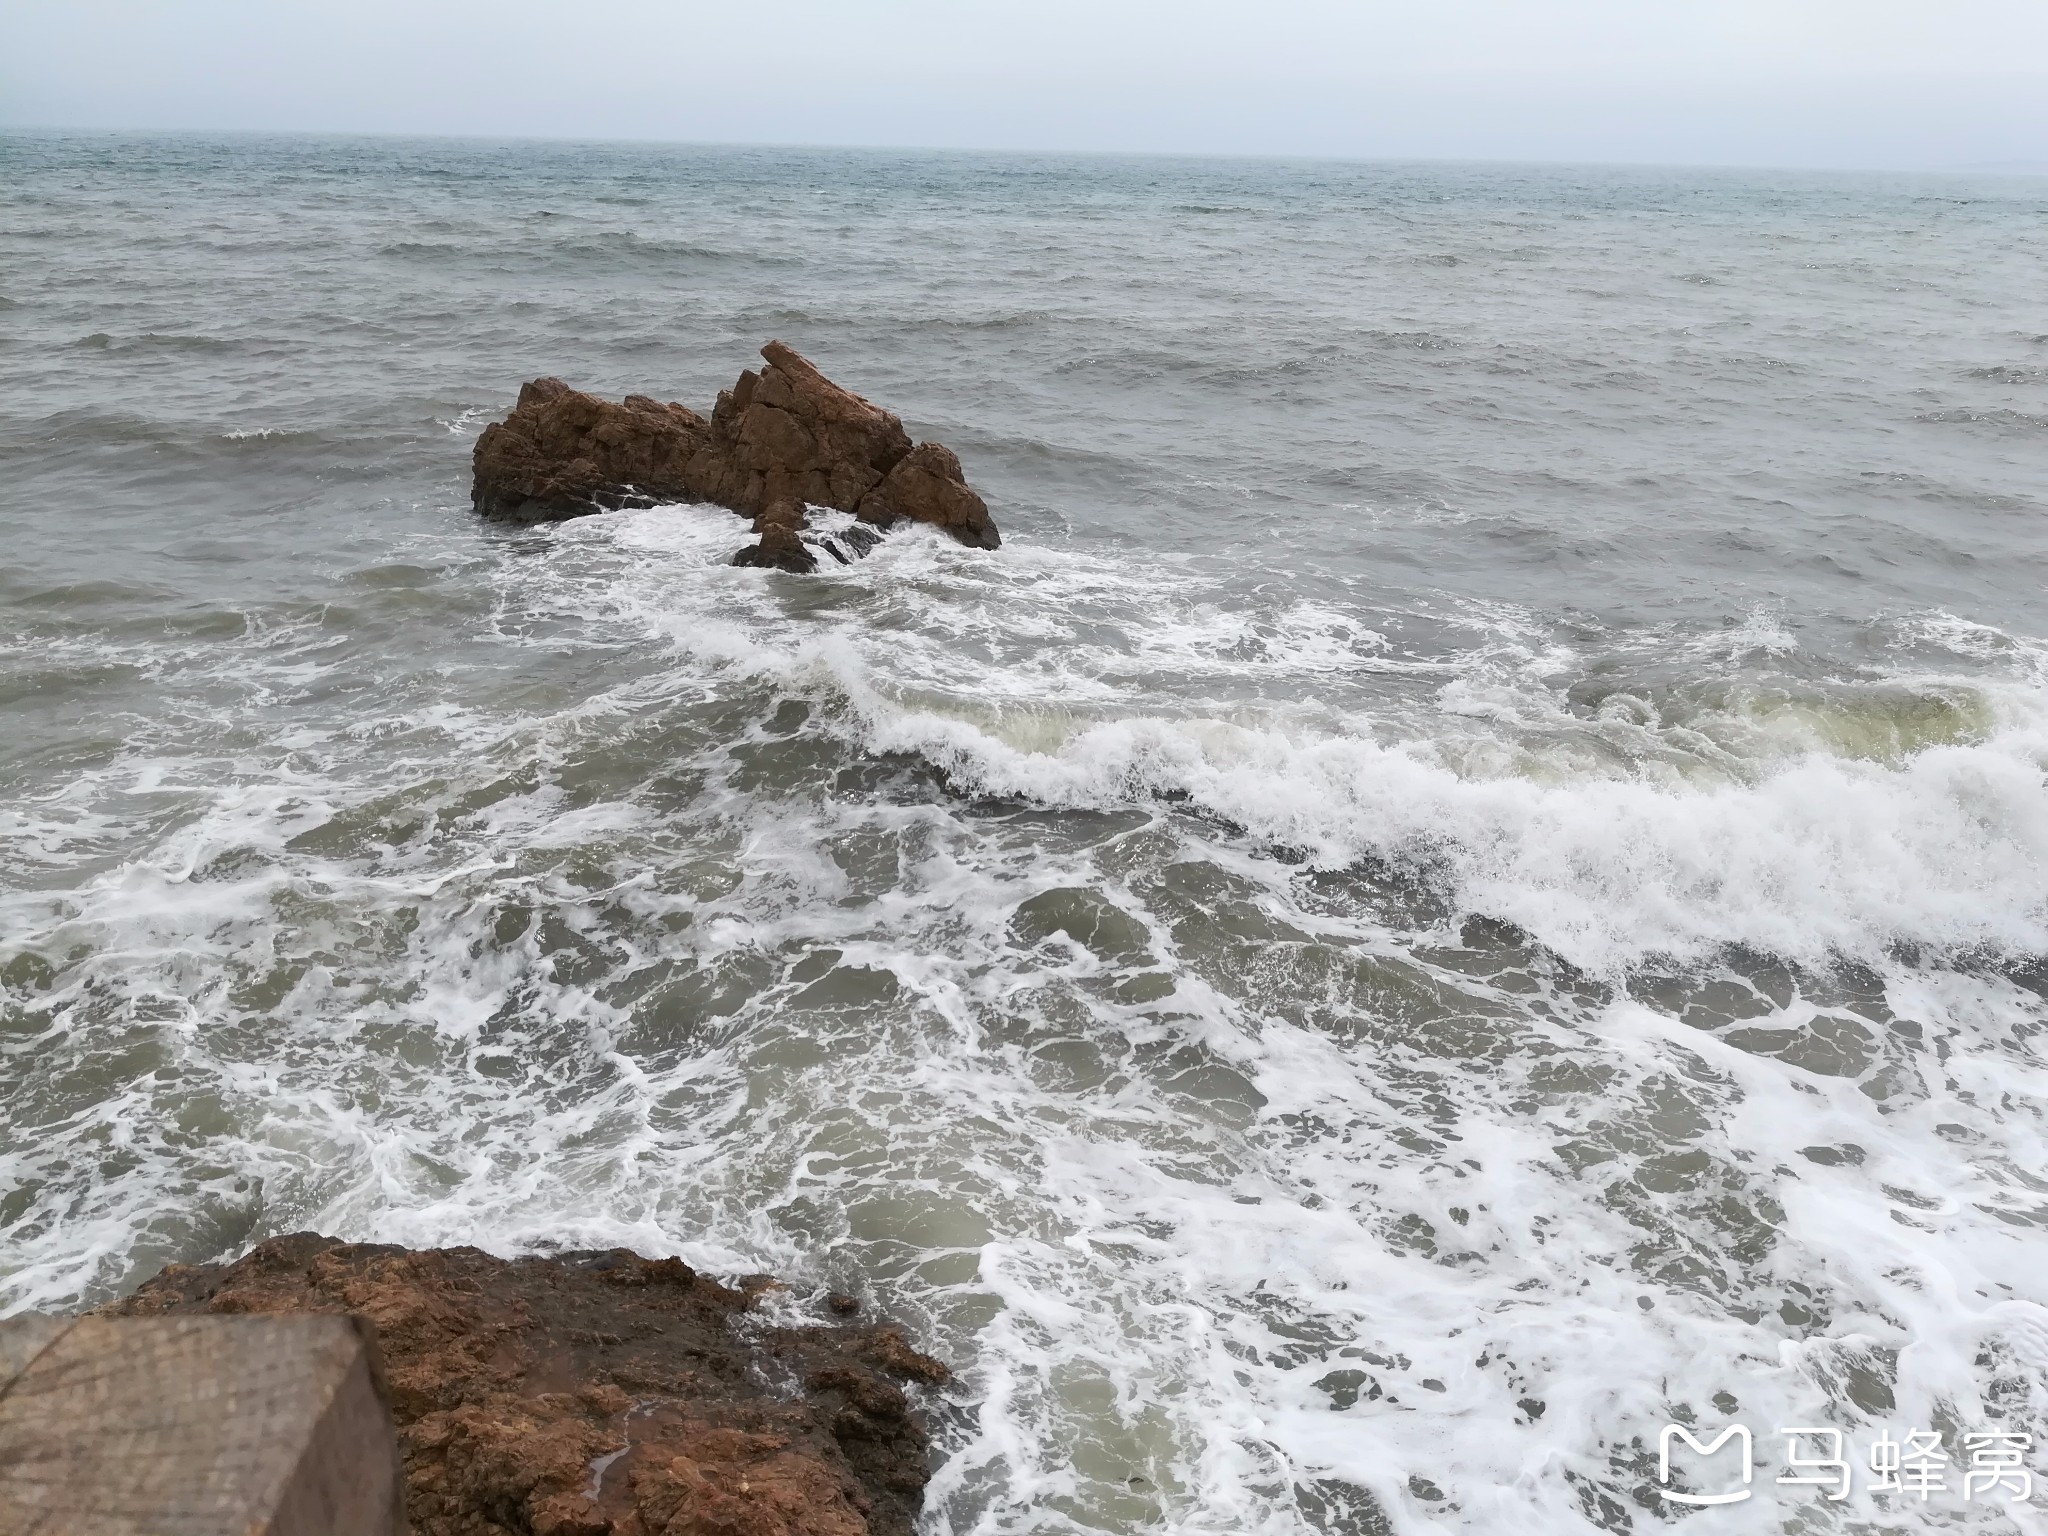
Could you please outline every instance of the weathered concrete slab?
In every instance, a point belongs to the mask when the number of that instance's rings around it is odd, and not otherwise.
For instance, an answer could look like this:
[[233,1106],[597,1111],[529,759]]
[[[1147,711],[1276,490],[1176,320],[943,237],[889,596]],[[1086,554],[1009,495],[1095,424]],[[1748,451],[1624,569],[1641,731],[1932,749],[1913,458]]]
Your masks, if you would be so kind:
[[158,1318],[29,1318],[0,1323],[0,1536],[396,1536],[404,1530],[399,1456],[373,1338],[364,1324],[342,1316],[170,1316]]

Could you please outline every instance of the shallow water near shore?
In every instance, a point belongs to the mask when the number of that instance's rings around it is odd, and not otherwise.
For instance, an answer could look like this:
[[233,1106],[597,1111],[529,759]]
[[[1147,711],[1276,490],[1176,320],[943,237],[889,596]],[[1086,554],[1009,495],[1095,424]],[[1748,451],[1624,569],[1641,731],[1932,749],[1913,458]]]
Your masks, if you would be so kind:
[[[2048,1422],[2048,537],[2048,181],[1607,169],[1177,161],[350,140],[27,135],[0,142],[0,1308],[73,1307],[286,1230],[509,1251],[613,1244],[870,1296],[958,1366],[925,1521],[930,1532],[1730,1533],[2048,1530],[2039,1511],[1960,1493],[1895,1506],[1785,1485],[1780,1424],[1960,1433]],[[728,568],[746,525],[717,509],[664,506],[527,531],[480,525],[467,508],[469,444],[534,373],[705,406],[772,335],[958,452],[1005,532],[994,555],[913,531],[811,579]],[[1652,1493],[1665,1423],[1756,1430],[1754,1498],[1685,1514]]]

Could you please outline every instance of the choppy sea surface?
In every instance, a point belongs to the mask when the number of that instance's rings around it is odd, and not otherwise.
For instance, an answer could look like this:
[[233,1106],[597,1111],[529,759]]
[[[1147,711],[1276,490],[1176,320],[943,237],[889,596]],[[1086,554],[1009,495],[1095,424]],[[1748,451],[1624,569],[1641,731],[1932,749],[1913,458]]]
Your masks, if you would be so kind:
[[[0,159],[0,1310],[76,1306],[291,1229],[507,1251],[620,1244],[871,1296],[954,1362],[925,1529],[941,1533],[1442,1533],[2043,1531],[2048,1497],[1962,1496],[1966,1432],[2045,1432],[2048,1367],[2048,181],[1578,168],[1098,159],[368,140],[13,135]],[[727,567],[745,525],[713,508],[669,506],[523,531],[479,524],[466,503],[470,443],[531,375],[706,405],[772,336],[959,451],[1007,537],[992,555],[915,531],[809,579]],[[1663,1425],[1754,1430],[1752,1498],[1685,1511],[1655,1492]],[[1915,1428],[1947,1435],[1948,1489],[1925,1500],[1867,1492],[1864,1447]],[[1782,1425],[1839,1428],[1859,1467],[1850,1499],[1789,1483]]]

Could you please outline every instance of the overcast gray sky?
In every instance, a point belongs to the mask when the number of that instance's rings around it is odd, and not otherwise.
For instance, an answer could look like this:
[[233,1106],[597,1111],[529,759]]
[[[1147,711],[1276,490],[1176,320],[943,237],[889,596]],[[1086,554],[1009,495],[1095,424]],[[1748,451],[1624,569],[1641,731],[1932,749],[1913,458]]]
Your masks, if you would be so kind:
[[2048,0],[1264,0],[1255,6],[1208,0],[718,0],[5,0],[0,5],[0,123],[20,125],[374,131],[787,143],[1880,166],[2048,164]]

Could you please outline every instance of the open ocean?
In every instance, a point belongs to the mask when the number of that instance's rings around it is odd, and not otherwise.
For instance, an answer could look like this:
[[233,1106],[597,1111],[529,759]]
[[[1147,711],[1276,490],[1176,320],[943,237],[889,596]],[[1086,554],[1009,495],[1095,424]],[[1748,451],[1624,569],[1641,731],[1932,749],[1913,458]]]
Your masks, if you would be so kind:
[[[2048,1530],[2048,1488],[2026,1506],[1961,1491],[1963,1433],[2048,1427],[2048,179],[19,133],[0,149],[0,1310],[75,1307],[282,1231],[511,1251],[617,1245],[869,1295],[962,1373],[931,1409],[943,1462],[926,1503],[930,1535],[1539,1536]],[[726,567],[746,524],[687,505],[512,530],[469,511],[470,445],[532,375],[707,407],[771,336],[958,451],[1006,538],[987,554],[915,529],[809,579]],[[1755,1431],[1753,1499],[1685,1513],[1653,1493],[1664,1424]],[[1887,1503],[1863,1491],[1865,1448],[1917,1428],[1948,1435],[1949,1491]],[[1781,1425],[1840,1428],[1860,1468],[1853,1498],[1788,1484]]]

